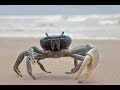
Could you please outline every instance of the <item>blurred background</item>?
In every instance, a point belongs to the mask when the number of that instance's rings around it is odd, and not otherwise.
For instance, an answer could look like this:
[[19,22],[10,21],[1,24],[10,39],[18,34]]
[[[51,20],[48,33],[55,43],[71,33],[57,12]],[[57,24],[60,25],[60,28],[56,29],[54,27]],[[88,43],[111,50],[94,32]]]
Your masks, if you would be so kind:
[[29,37],[40,38],[44,36],[45,36],[46,31],[49,35],[59,35],[64,31],[66,35],[72,36],[70,37],[73,39],[93,39],[102,40],[100,39],[107,40],[115,40],[120,39],[120,5],[0,5],[0,37],[10,37],[14,38],[19,37]]

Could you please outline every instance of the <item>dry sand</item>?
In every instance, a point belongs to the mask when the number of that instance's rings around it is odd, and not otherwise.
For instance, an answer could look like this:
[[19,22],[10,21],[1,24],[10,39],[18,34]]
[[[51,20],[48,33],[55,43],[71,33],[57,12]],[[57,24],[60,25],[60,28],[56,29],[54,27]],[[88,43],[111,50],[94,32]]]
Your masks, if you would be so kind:
[[90,43],[94,45],[98,48],[100,56],[100,61],[98,65],[94,70],[87,80],[82,83],[77,83],[77,81],[75,79],[76,74],[66,74],[63,72],[70,71],[72,67],[73,69],[73,59],[69,58],[69,57],[53,59],[45,59],[40,62],[45,66],[45,67],[47,70],[52,72],[51,74],[43,72],[39,67],[37,64],[33,65],[32,64],[33,72],[34,76],[38,79],[37,80],[33,80],[27,72],[26,67],[26,63],[25,58],[22,62],[19,67],[23,75],[23,77],[19,77],[13,70],[13,66],[17,57],[23,50],[27,50],[30,47],[34,45],[41,49],[40,45],[39,44],[39,39],[29,38],[23,39],[25,38],[16,38],[18,39],[12,38],[0,38],[0,80],[0,84],[3,85],[46,85],[120,85],[120,56],[120,41],[118,40],[73,40],[71,45],[70,48],[71,48],[74,46],[82,44]]

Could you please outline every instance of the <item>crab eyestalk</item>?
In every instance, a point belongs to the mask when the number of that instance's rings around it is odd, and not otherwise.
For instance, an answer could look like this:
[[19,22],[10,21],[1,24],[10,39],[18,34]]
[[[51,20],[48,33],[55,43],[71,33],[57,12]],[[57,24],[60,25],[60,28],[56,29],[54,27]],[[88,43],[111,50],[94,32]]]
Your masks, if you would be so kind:
[[62,34],[58,37],[61,38],[63,36],[64,32],[62,32]]
[[49,39],[50,37],[47,32],[46,35]]

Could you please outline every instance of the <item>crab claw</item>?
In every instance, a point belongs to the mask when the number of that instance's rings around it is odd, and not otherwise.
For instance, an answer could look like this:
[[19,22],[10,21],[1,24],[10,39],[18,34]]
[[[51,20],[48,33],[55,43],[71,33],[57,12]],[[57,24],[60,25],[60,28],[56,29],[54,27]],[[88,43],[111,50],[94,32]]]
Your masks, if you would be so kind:
[[[97,48],[93,47],[95,48],[93,48],[87,52],[87,54],[84,60],[83,61],[81,66],[78,72],[78,76],[77,74],[76,80],[78,80],[78,83],[82,82],[88,78],[88,77],[96,66],[98,65],[99,61],[99,56]],[[80,78],[79,78],[81,74],[86,67],[87,67],[87,72]]]

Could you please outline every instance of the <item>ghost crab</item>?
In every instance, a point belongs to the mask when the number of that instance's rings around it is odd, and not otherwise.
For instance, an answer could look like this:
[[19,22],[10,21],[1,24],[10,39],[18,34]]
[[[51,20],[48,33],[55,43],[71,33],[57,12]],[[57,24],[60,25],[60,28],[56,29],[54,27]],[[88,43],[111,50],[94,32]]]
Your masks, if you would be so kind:
[[[26,62],[28,74],[34,79],[36,79],[32,72],[31,61],[34,64],[36,61],[37,63],[43,71],[47,73],[52,73],[46,70],[42,64],[38,61],[45,59],[46,58],[55,58],[66,57],[70,57],[74,59],[74,68],[71,69],[71,72],[64,72],[67,74],[72,74],[78,72],[78,75],[76,76],[76,80],[78,80],[78,82],[81,82],[88,78],[88,77],[93,70],[97,65],[99,61],[99,56],[97,48],[91,44],[83,44],[75,47],[69,50],[70,49],[68,49],[72,41],[70,37],[66,35],[62,35],[65,33],[63,31],[62,33],[59,37],[59,35],[49,36],[46,32],[46,37],[41,38],[40,40],[40,44],[43,49],[43,51],[39,49],[35,46],[29,48],[29,50],[24,51],[21,53],[19,55],[15,63],[13,68],[16,73],[20,76],[22,77],[22,75],[18,67],[26,55],[27,57]],[[86,73],[82,75],[81,79],[80,77],[81,74],[85,68],[87,68]],[[79,60],[82,62],[78,63],[78,61]]]

